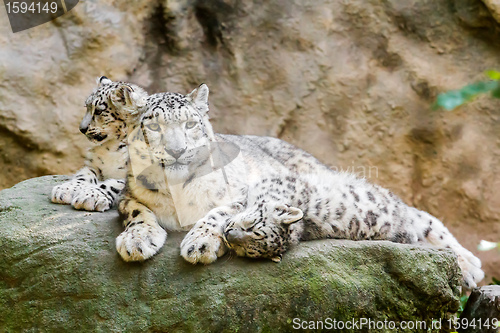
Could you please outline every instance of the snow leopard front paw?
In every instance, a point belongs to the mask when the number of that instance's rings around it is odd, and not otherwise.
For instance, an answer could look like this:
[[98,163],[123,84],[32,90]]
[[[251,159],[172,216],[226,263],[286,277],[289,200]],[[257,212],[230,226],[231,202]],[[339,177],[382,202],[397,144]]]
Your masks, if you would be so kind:
[[163,246],[167,237],[166,231],[158,225],[150,225],[146,224],[142,221],[137,222],[133,222],[116,238],[116,248],[121,257],[126,261],[142,261],[150,258],[157,253],[159,249]]
[[124,182],[119,180],[109,179],[98,185],[91,185],[83,187],[74,195],[71,204],[75,209],[91,211],[100,211],[100,212],[108,210],[113,207],[116,198],[123,189],[124,187]]
[[181,256],[187,261],[193,264],[201,263],[205,264],[209,264],[214,262],[226,252],[226,247],[221,238],[217,233],[213,233],[209,231],[206,231],[206,228],[194,228],[186,235],[181,244]]
[[107,195],[101,191],[94,187],[90,187],[90,186],[82,189],[74,195],[71,205],[76,209],[81,210],[94,211],[98,211],[102,212],[108,210],[112,207],[114,202],[113,197]]
[[70,204],[73,198],[74,194],[82,188],[82,186],[79,182],[70,181],[60,185],[54,186],[52,190],[51,196],[51,200],[53,203],[66,204]]

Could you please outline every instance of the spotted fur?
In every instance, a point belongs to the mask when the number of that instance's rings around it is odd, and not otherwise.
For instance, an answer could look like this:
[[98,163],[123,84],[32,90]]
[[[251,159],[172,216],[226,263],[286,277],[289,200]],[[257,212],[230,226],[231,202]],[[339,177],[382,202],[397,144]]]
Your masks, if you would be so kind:
[[80,130],[91,141],[97,145],[89,150],[84,167],[77,172],[70,181],[54,187],[50,196],[53,203],[70,204],[75,208],[92,211],[104,211],[110,209],[125,186],[125,180],[128,156],[127,141],[127,133],[131,123],[136,123],[139,114],[139,110],[145,103],[147,95],[142,88],[132,84],[121,82],[113,82],[103,76],[97,80],[97,87],[84,103],[87,111],[80,125]]
[[425,212],[409,206],[388,190],[346,173],[338,173],[330,170],[311,174],[301,174],[293,173],[269,174],[262,178],[255,179],[250,188],[248,200],[244,210],[226,218],[224,237],[227,246],[235,251],[237,255],[255,258],[269,258],[278,262],[287,249],[301,241],[331,238],[357,240],[387,240],[404,244],[425,243],[449,248],[457,254],[459,264],[462,269],[464,286],[471,288],[484,277],[480,260],[462,246],[438,219]]
[[227,251],[222,239],[222,229],[226,216],[237,212],[248,196],[248,176],[253,174],[291,170],[298,172],[315,172],[327,168],[309,154],[281,140],[268,137],[223,135],[214,133],[209,121],[208,110],[208,86],[202,85],[189,94],[163,93],[149,96],[141,118],[129,135],[130,164],[125,194],[119,205],[119,210],[123,217],[125,230],[116,238],[117,251],[125,261],[145,260],[156,254],[163,245],[167,236],[166,231],[189,231],[181,245],[181,255],[191,263],[211,263]]

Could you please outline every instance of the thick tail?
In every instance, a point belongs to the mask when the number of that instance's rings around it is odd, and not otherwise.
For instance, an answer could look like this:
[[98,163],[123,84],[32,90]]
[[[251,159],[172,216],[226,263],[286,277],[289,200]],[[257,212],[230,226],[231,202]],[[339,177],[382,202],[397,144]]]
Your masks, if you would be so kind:
[[426,214],[424,221],[419,237],[420,238],[433,245],[448,248],[455,252],[458,258],[458,263],[462,271],[463,279],[463,286],[470,289],[476,287],[478,282],[480,282],[484,277],[484,273],[481,268],[481,261],[468,250],[461,246],[455,238],[443,224],[441,221],[427,213],[423,212],[418,213],[422,215]]

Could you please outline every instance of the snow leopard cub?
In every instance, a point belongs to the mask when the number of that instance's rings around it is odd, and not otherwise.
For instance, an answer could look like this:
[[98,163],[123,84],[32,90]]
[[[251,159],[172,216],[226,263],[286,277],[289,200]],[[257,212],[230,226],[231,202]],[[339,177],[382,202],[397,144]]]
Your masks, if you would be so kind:
[[223,234],[225,244],[239,256],[268,258],[277,262],[281,261],[282,255],[289,247],[301,241],[330,238],[360,240],[388,240],[393,242],[410,244],[423,242],[452,249],[457,255],[459,264],[462,270],[464,286],[471,288],[484,278],[480,260],[469,251],[461,246],[440,220],[427,213],[407,205],[388,190],[346,173],[339,173],[329,170],[321,173],[303,175],[293,174],[277,174],[258,179],[252,185],[247,203],[240,213],[228,217]]
[[145,104],[148,94],[139,86],[124,82],[114,82],[102,75],[97,81],[97,86],[85,102],[87,111],[80,125],[80,130],[89,140],[95,144],[88,152],[85,164],[68,182],[57,185],[53,188],[51,195],[51,202],[62,204],[71,204],[74,208],[91,211],[104,211],[110,209],[125,186],[125,179],[127,168],[128,151],[127,144],[127,135],[130,126],[135,123],[139,115],[139,108]]

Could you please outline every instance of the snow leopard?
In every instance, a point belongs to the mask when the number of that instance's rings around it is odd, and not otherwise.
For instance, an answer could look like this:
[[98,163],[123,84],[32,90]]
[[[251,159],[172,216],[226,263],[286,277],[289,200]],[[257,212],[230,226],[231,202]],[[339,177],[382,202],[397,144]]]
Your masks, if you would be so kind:
[[115,203],[118,196],[124,188],[128,162],[127,133],[131,126],[137,121],[140,108],[145,105],[148,94],[140,87],[134,84],[122,82],[114,82],[102,75],[97,81],[97,87],[85,101],[86,113],[78,128],[88,139],[96,145],[89,150],[83,167],[74,175],[70,181],[54,187],[51,194],[51,202],[65,204],[71,204],[74,208],[91,211],[104,211],[110,209]]
[[116,238],[116,250],[125,261],[141,261],[150,258],[157,253],[165,243],[168,231],[190,231],[181,243],[181,255],[190,263],[212,263],[227,250],[222,238],[223,215],[236,213],[248,195],[249,184],[246,175],[255,172],[284,172],[288,170],[299,173],[314,173],[328,168],[310,154],[280,139],[260,136],[216,134],[209,121],[208,88],[204,83],[186,95],[169,92],[150,95],[138,121],[128,137],[129,159],[127,182],[123,197],[117,207],[123,218],[124,231]]
[[388,190],[349,173],[324,170],[313,174],[285,173],[268,173],[264,176],[258,175],[251,184],[247,201],[244,207],[231,215],[226,215],[223,236],[225,244],[239,256],[255,258],[268,258],[276,262],[280,262],[284,253],[292,246],[302,241],[321,239],[384,240],[407,244],[426,243],[451,249],[457,256],[463,277],[463,285],[468,288],[472,288],[484,278],[480,260],[469,251],[461,246],[440,220],[428,213],[407,205],[397,196]]

